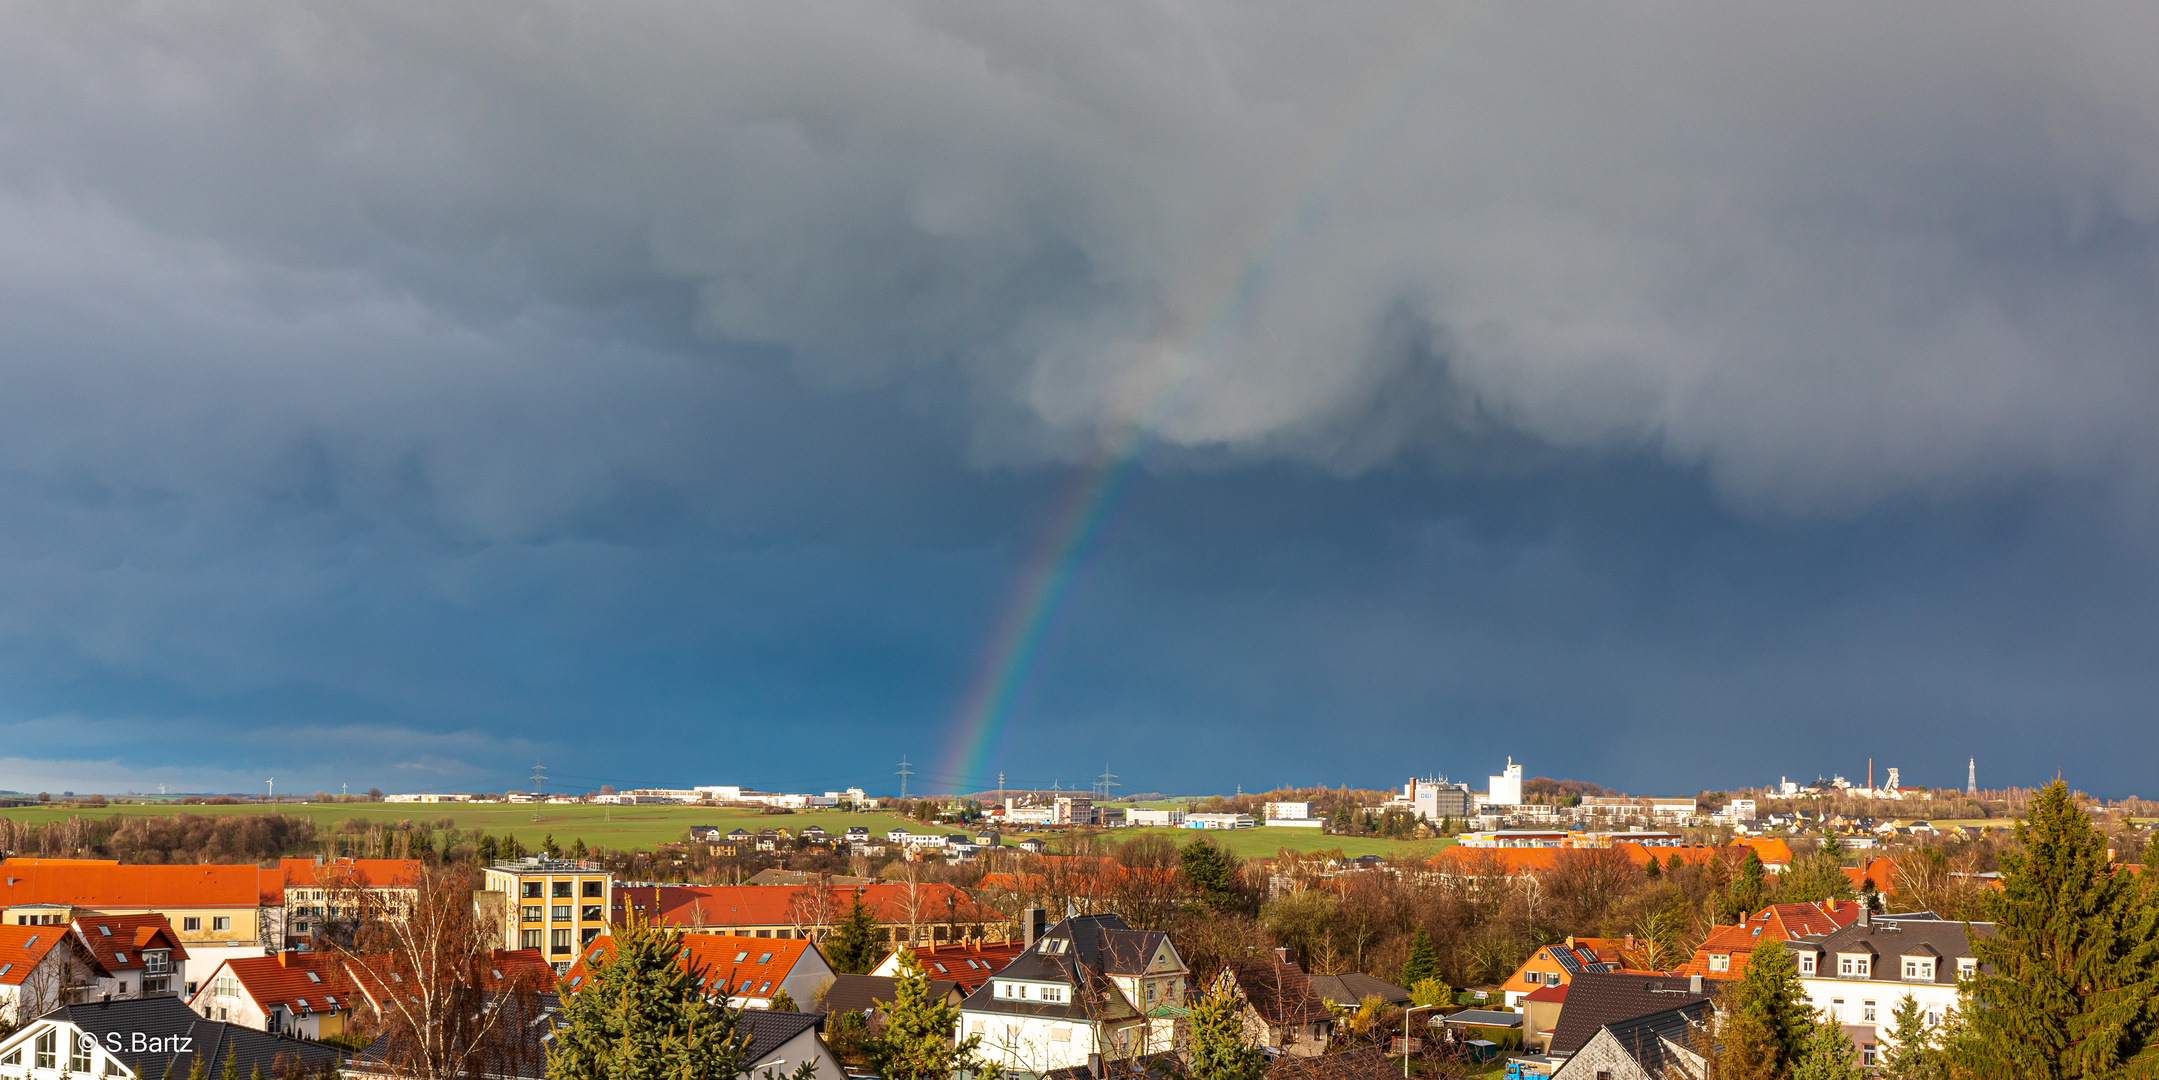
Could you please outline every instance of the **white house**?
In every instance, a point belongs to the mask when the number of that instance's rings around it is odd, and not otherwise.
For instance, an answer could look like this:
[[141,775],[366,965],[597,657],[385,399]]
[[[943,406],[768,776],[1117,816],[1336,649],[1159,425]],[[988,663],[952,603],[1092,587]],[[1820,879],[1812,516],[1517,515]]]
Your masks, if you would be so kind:
[[154,1080],[187,1075],[197,1064],[214,1076],[229,1059],[242,1075],[277,1075],[281,1062],[298,1059],[312,1072],[324,1066],[342,1063],[347,1056],[335,1046],[275,1035],[200,1017],[174,996],[157,996],[65,1006],[45,1013],[0,1041],[0,1077],[9,1080],[60,1080],[64,1077],[130,1080]]
[[962,1002],[959,1037],[980,1036],[985,1059],[1008,1075],[1040,1076],[1053,1070],[1087,1067],[1091,1053],[1113,1061],[1170,1050],[1176,1018],[1184,1015],[1189,972],[1165,933],[1130,929],[1117,915],[1075,915],[1037,934],[1040,912],[1030,910],[1022,921],[1032,938],[1026,949]]
[[0,925],[0,1019],[19,1024],[72,1001],[78,987],[96,985],[97,970],[84,953],[84,949],[67,925]]
[[342,964],[332,954],[284,951],[271,956],[236,957],[223,960],[188,1002],[188,1006],[207,1019],[225,1021],[256,1030],[316,1039],[346,1032],[358,998]]
[[1136,827],[1181,827],[1186,817],[1186,811],[1174,809],[1152,809],[1135,807],[1127,809],[1127,817],[1130,824]]
[[[1963,924],[1931,918],[1875,917],[1863,914],[1860,921],[1821,937],[1786,942],[1809,1003],[1826,1018],[1843,1026],[1861,1052],[1862,1063],[1871,1067],[1887,1039],[1892,1014],[1906,996],[1916,1000],[1929,1026],[1940,1024],[1959,1001],[1958,979],[1978,970]],[[1993,923],[1974,923],[1973,931],[1991,936]]]

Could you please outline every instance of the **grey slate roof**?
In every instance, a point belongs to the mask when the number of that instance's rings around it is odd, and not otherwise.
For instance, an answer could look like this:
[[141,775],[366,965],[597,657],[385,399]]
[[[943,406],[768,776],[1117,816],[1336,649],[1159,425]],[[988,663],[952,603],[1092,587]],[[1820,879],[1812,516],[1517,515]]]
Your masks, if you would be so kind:
[[[889,1003],[896,999],[899,980],[895,977],[851,974],[839,974],[826,989],[820,1006],[823,1013],[866,1012],[880,1008],[879,1003]],[[930,980],[932,994],[940,1001],[955,994],[960,987],[957,983],[945,980]]]
[[[1814,953],[1816,960],[1816,978],[1839,978],[1836,958],[1840,954],[1867,953],[1875,957],[1865,981],[1889,983],[1922,982],[1953,984],[1958,980],[1955,959],[1972,957],[1964,923],[1940,920],[1929,915],[1925,917],[1874,917],[1822,936],[1785,942],[1785,948],[1792,954]],[[1932,980],[1905,980],[1900,959],[1903,955],[1937,958]],[[1992,923],[1973,923],[1971,930],[1984,936],[1996,932]]]
[[1307,976],[1313,988],[1326,1002],[1355,1006],[1367,997],[1378,996],[1384,1003],[1399,1004],[1411,1001],[1411,996],[1408,990],[1363,973],[1344,973],[1337,975],[1319,975]]
[[761,1061],[805,1031],[823,1026],[823,1015],[814,1013],[780,1012],[759,1009],[744,1009],[740,1014],[739,1027],[751,1034],[744,1050],[744,1061],[753,1064]]
[[1549,1053],[1566,1056],[1577,1051],[1604,1026],[1683,1006],[1692,1011],[1707,1011],[1711,998],[1708,993],[1692,994],[1688,978],[1607,973],[1585,973],[1575,976],[1568,985],[1566,1000],[1553,1030]]
[[39,1019],[66,1020],[109,1046],[108,1036],[117,1036],[125,1046],[140,1032],[148,1038],[187,1037],[191,1053],[117,1054],[139,1077],[156,1078],[166,1075],[185,1076],[198,1058],[213,1076],[219,1072],[228,1053],[245,1076],[259,1064],[265,1075],[276,1075],[278,1060],[296,1058],[313,1066],[344,1061],[347,1055],[334,1046],[254,1030],[240,1025],[204,1019],[176,997],[162,996],[64,1006],[42,1015]]
[[[1116,914],[1072,915],[1044,932],[1029,949],[1013,959],[991,979],[964,1000],[964,1010],[1076,1020],[1123,1020],[1140,1016],[1117,988],[1100,976],[1144,973],[1148,960],[1167,937],[1159,931],[1134,931]],[[1017,1001],[995,997],[995,986],[1007,980],[1057,983],[1068,988],[1067,1002]],[[1070,942],[1063,952],[1045,951],[1056,942]]]

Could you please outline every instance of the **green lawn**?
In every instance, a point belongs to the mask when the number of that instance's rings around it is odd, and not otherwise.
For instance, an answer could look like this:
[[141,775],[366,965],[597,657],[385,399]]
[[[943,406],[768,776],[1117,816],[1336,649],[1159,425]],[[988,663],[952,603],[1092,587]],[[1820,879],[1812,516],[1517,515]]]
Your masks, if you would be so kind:
[[899,825],[926,832],[929,828],[892,815],[821,810],[769,815],[750,810],[667,805],[616,806],[542,805],[537,822],[530,804],[424,804],[346,803],[209,806],[182,806],[169,802],[89,807],[14,808],[0,811],[0,815],[24,824],[45,824],[71,816],[164,816],[176,813],[229,814],[281,813],[315,819],[319,828],[327,831],[346,819],[433,824],[446,817],[462,830],[479,828],[496,835],[513,835],[529,846],[551,835],[564,847],[581,838],[589,845],[628,850],[648,850],[659,844],[679,840],[692,825],[712,825],[727,829],[785,828],[794,832],[813,823],[836,835],[853,825],[865,826],[877,837]]

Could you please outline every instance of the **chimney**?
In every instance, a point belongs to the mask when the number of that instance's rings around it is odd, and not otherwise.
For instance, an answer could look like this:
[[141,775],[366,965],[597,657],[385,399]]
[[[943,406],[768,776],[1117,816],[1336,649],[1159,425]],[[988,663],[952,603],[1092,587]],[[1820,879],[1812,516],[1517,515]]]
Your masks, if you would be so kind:
[[1046,929],[1046,912],[1040,908],[1030,906],[1023,911],[1023,940],[1026,947],[1031,947]]
[[1690,976],[1689,985],[1689,992],[1698,995],[1704,993],[1703,984],[1703,978],[1701,974],[1697,973]]
[[1273,950],[1278,958],[1278,962],[1285,965],[1290,964],[1289,950],[1285,947],[1278,947]]
[[297,952],[293,950],[280,951],[277,955],[278,961],[281,967],[290,967],[294,957],[297,956]]

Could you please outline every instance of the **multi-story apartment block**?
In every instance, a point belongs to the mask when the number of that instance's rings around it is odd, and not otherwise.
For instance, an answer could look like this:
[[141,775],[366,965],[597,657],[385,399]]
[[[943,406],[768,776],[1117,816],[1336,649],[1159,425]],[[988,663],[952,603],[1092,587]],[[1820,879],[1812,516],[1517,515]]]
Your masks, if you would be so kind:
[[364,915],[401,920],[415,901],[422,868],[421,860],[339,858],[334,860],[306,859],[284,859],[280,861],[285,916],[283,920],[283,949],[299,949],[311,943],[317,935],[332,935],[339,926],[349,926]]
[[[1828,1020],[1841,1024],[1859,1050],[1863,1065],[1872,1068],[1886,1040],[1893,1012],[1907,995],[1915,1000],[1929,1026],[1940,1024],[1959,1001],[1958,979],[1975,974],[1978,968],[1964,924],[1930,917],[1878,917],[1863,913],[1859,921],[1823,936],[1786,942],[1784,946],[1793,956],[1800,982],[1812,1006]],[[1973,923],[1970,930],[1985,936],[1995,931],[1992,923]]]
[[559,974],[566,973],[581,947],[590,943],[608,929],[613,886],[612,874],[595,862],[531,857],[486,868],[484,874],[486,891],[500,898],[491,901],[500,908],[503,949],[540,949]]

